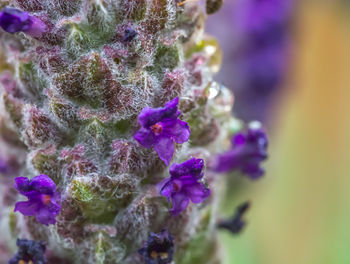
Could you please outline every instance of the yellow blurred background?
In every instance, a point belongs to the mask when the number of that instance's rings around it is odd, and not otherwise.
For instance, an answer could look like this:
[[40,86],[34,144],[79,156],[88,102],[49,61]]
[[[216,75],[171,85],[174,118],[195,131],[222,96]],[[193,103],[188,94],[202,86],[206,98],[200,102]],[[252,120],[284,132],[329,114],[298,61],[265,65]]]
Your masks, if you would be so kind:
[[278,102],[273,111],[273,125],[270,129],[270,157],[266,165],[267,172],[264,178],[257,182],[247,184],[245,189],[237,193],[236,201],[252,200],[252,208],[246,217],[250,223],[241,235],[236,237],[224,232],[220,235],[226,248],[226,264],[350,264],[350,50],[350,5],[345,1],[307,1],[301,0],[297,9],[293,34],[295,42],[292,57],[292,64],[286,88],[281,90]]

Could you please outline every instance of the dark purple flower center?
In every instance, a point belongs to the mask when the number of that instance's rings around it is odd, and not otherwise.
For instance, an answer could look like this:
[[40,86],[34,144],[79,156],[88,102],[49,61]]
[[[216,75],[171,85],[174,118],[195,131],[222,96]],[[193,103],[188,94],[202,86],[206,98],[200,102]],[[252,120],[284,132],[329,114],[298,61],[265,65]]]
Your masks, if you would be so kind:
[[151,126],[151,128],[152,132],[156,135],[162,134],[161,133],[163,130],[163,126],[161,124],[157,123]]

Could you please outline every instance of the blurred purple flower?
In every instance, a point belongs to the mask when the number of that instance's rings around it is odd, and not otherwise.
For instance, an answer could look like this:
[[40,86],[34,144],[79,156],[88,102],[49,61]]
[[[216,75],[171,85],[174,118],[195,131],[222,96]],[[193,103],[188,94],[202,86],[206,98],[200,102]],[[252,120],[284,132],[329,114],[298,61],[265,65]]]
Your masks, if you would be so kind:
[[41,264],[47,263],[47,260],[45,256],[46,247],[42,242],[38,242],[33,240],[21,239],[17,239],[18,252],[9,260],[8,264],[22,264],[26,263]]
[[242,219],[244,214],[248,210],[250,206],[250,202],[248,201],[247,201],[237,207],[235,214],[230,218],[226,220],[220,221],[217,225],[218,228],[222,229],[226,229],[230,231],[231,233],[236,234],[240,233],[247,223]]
[[181,114],[177,106],[179,101],[178,97],[166,103],[164,107],[160,108],[155,108],[145,107],[140,114],[138,120],[142,127],[140,129],[133,137],[144,147],[149,148],[153,146],[156,151],[165,164],[168,165],[174,153],[174,142],[180,144],[189,140],[190,130],[186,122],[180,120],[178,117]]
[[291,14],[292,4],[292,0],[244,0],[239,3],[237,7],[237,11],[236,15],[238,20],[238,25],[240,30],[245,32],[250,37],[255,39],[253,40],[259,40],[260,36],[262,40],[273,40],[273,38],[283,35],[285,33],[285,29],[288,24],[288,20]]
[[168,264],[172,262],[174,253],[174,249],[173,236],[165,228],[159,233],[155,234],[154,232],[150,234],[146,243],[144,247],[138,250],[138,252],[144,259],[146,264]]
[[264,174],[264,170],[260,166],[261,162],[267,159],[267,151],[268,141],[266,135],[264,131],[260,129],[254,129],[250,128],[245,132],[236,134],[232,139],[232,148],[228,151],[224,153],[217,156],[213,166],[213,170],[217,172],[228,172],[236,170],[240,170],[242,173],[247,174],[252,179],[258,179]]
[[29,15],[29,12],[24,12],[15,8],[5,7],[0,12],[0,27],[2,27],[4,31],[10,33],[23,32],[34,37],[40,36],[46,29],[46,25],[39,19],[33,16]]
[[190,200],[194,203],[198,204],[204,200],[210,195],[210,191],[200,180],[203,178],[204,174],[202,171],[204,166],[204,161],[201,159],[197,159],[193,158],[188,160],[183,163],[179,164],[174,163],[169,170],[171,176],[160,183],[158,185],[159,190],[161,195],[167,197],[168,201],[172,200],[172,207],[170,211],[173,215],[178,215],[182,211],[186,209],[188,205]]
[[235,99],[234,111],[238,117],[247,121],[255,120],[264,121],[268,121],[271,108],[277,96],[279,89],[283,84],[290,60],[289,55],[292,43],[290,25],[294,2],[291,0],[239,0],[235,1],[226,1],[218,16],[209,16],[208,32],[219,38],[219,42],[221,42],[224,54],[222,70],[218,74],[216,79],[228,87],[231,87],[235,95]]
[[61,195],[56,191],[56,185],[48,176],[43,174],[43,175],[34,176],[31,180],[25,177],[19,177],[15,178],[15,187],[19,192],[19,193],[28,197],[28,201],[20,202],[16,202],[14,211],[18,211],[27,216],[32,216],[36,215],[37,221],[41,223],[46,225],[51,224],[55,224],[56,220],[55,218],[58,214],[60,210],[59,200]]
[[239,53],[236,59],[238,72],[241,79],[236,92],[237,101],[236,110],[239,116],[247,121],[254,119],[262,121],[266,118],[267,111],[277,88],[282,84],[288,60],[289,40],[289,33],[288,26],[291,14],[292,5],[290,0],[251,0],[238,3],[236,17],[239,31],[241,32],[242,41],[238,49]]
[[138,34],[133,28],[129,27],[124,30],[124,34],[122,38],[123,41],[125,42],[129,42],[133,40]]

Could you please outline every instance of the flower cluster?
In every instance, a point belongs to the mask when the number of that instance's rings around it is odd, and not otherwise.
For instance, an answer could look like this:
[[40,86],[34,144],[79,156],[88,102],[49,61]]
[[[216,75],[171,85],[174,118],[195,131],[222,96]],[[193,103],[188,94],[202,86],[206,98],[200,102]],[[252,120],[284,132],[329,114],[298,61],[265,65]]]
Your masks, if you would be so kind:
[[214,171],[219,172],[228,172],[232,171],[239,170],[243,173],[248,175],[252,179],[256,179],[260,177],[264,174],[264,170],[260,165],[261,162],[267,159],[267,151],[268,141],[265,132],[261,129],[249,128],[246,132],[242,132],[235,135],[232,139],[232,148],[228,151],[216,157],[215,165],[213,167]]
[[250,206],[250,202],[244,202],[244,203],[238,206],[234,215],[230,218],[226,220],[220,221],[217,225],[218,228],[222,229],[226,229],[230,231],[231,233],[236,234],[240,233],[244,227],[245,227],[246,223],[242,218],[243,218],[243,216],[249,208]]
[[146,107],[140,114],[138,118],[139,122],[142,126],[138,132],[133,136],[143,147],[149,148],[153,146],[156,151],[165,164],[168,165],[173,156],[174,150],[174,142],[181,144],[189,140],[190,130],[187,123],[178,119],[181,113],[178,109],[179,98],[178,97],[166,103],[164,107],[160,108],[155,108]]
[[[142,127],[135,135],[134,138],[145,147],[149,147],[154,146],[160,158],[168,165],[174,153],[174,141],[179,144],[188,141],[190,133],[189,125],[178,118],[181,113],[178,109],[179,98],[178,97],[166,103],[164,107],[155,109],[147,107],[139,114],[139,121]],[[171,177],[158,184],[161,195],[166,197],[172,201],[172,208],[170,211],[174,216],[187,208],[190,200],[194,203],[200,203],[210,195],[210,190],[203,185],[200,181],[203,177],[204,173],[202,171],[204,167],[204,160],[192,158],[181,164],[173,164],[170,168],[170,173]]]
[[145,243],[144,247],[139,249],[138,252],[143,258],[146,264],[169,264],[172,262],[174,253],[174,247],[173,236],[165,228],[159,233],[151,233],[148,238],[147,242]]
[[39,19],[33,16],[29,15],[29,13],[14,8],[6,7],[1,10],[0,15],[0,27],[5,31],[9,33],[23,32],[31,36],[36,37],[40,36],[46,29],[46,25]]
[[17,239],[18,252],[9,260],[8,264],[24,264],[28,263],[28,264],[32,263],[33,264],[42,264],[47,263],[47,260],[45,256],[46,247],[42,242],[38,242],[33,240],[21,239]]
[[178,215],[182,211],[186,209],[188,205],[190,200],[194,203],[200,203],[207,198],[210,194],[210,190],[200,181],[203,177],[204,173],[202,172],[204,165],[204,161],[201,159],[197,159],[193,158],[180,164],[174,163],[170,168],[170,178],[166,179],[159,184],[160,193],[168,199],[172,201],[172,207],[170,211],[174,215]]
[[61,195],[56,191],[56,186],[54,182],[46,175],[39,175],[31,179],[24,177],[19,177],[15,178],[15,188],[18,190],[20,194],[27,196],[28,201],[20,202],[16,202],[14,211],[18,211],[27,216],[32,216],[36,215],[37,221],[41,223],[46,225],[51,224],[55,224],[56,220],[55,218],[58,214],[60,210],[59,200]]

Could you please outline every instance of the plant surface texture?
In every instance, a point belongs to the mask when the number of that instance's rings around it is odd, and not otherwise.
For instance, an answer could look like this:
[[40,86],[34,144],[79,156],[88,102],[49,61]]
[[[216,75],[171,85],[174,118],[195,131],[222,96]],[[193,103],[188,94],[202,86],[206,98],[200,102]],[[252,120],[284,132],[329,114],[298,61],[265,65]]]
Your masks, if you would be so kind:
[[228,89],[215,82],[212,77],[219,70],[222,55],[216,40],[204,33],[205,17],[222,5],[221,1],[208,1],[207,8],[199,1],[153,0],[3,0],[0,4],[0,78],[1,94],[0,127],[0,198],[0,263],[68,264],[83,263],[162,264],[221,263],[216,234],[219,216],[219,206],[228,178],[225,174],[234,171],[254,180],[264,174],[260,164],[266,158],[267,141],[264,131],[255,123],[244,125],[232,116],[233,97]]

